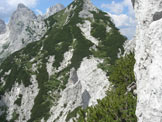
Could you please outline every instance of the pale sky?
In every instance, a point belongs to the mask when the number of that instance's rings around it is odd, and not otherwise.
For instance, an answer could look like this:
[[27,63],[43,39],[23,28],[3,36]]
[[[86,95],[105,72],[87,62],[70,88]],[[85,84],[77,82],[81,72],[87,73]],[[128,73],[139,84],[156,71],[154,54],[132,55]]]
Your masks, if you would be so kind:
[[[131,0],[91,0],[95,6],[96,6],[100,9],[106,12],[108,12],[113,19],[116,25],[120,30],[122,34],[126,35],[129,39],[131,39],[135,33],[136,24],[133,9],[131,4]],[[33,10],[36,14],[40,14],[40,13],[44,14],[45,13],[47,8],[56,4],[59,3],[64,4],[62,5],[66,6],[72,2],[74,0],[0,0],[0,19],[7,21],[8,21],[12,13],[16,8],[19,3],[23,3],[24,4]]]

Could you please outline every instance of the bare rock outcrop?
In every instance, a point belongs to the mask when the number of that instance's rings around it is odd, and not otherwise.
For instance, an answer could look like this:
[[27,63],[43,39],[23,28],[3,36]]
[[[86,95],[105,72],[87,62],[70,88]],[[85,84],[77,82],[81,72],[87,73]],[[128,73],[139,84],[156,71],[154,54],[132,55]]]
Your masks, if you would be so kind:
[[137,27],[135,40],[136,40],[135,56],[136,62],[135,67],[135,71],[137,82],[137,98],[138,96],[137,103],[136,114],[138,118],[138,122],[162,122],[162,69],[162,21],[161,17],[162,5],[162,0],[135,0],[135,3],[133,3],[135,11],[137,22]]

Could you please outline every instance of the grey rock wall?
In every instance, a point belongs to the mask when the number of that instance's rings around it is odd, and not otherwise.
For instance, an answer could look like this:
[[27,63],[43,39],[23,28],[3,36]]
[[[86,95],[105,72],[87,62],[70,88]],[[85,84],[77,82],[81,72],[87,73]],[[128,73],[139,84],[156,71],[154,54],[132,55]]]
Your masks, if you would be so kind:
[[2,34],[6,32],[6,25],[4,21],[0,19],[0,34]]
[[135,2],[135,6],[134,6],[137,22],[137,27],[135,41],[136,39],[135,56],[136,62],[134,70],[135,70],[136,77],[137,81],[137,103],[136,114],[138,118],[138,122],[162,122],[162,69],[162,21],[161,17],[162,5],[162,0],[136,0]]

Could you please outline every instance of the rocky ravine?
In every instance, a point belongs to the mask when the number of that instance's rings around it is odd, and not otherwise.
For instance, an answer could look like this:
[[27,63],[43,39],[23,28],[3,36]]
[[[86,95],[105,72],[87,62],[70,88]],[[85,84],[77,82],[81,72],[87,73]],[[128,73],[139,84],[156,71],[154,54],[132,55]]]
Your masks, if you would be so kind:
[[138,98],[136,114],[138,118],[138,122],[162,122],[162,69],[162,0],[132,0],[134,7],[137,20],[138,24],[137,26],[136,37],[136,42],[135,55],[136,61],[135,70],[137,81],[137,92]]

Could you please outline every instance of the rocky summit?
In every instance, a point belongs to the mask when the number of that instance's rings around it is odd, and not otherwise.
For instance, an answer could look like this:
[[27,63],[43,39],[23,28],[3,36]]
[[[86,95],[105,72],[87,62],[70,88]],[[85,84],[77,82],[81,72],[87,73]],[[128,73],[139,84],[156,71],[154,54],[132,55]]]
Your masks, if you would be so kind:
[[36,41],[42,38],[46,32],[47,28],[45,23],[44,20],[43,20],[36,16],[34,12],[29,9],[29,8],[22,4],[19,4],[16,10],[12,15],[10,19],[9,23],[6,28],[7,28],[7,31],[1,35],[0,36],[1,40],[0,45],[0,63],[8,56],[16,51],[17,51],[24,47],[28,44],[34,41]]
[[[28,8],[22,4],[18,5],[17,9],[13,14],[7,27],[7,31],[1,36],[0,34],[0,40],[2,40],[0,58],[1,56],[0,75],[0,121],[5,122],[70,122],[74,121],[79,122],[88,121],[86,122],[99,121],[112,122],[117,120],[126,121],[136,121],[135,113],[136,95],[134,94],[136,84],[135,83],[133,68],[135,62],[133,53],[127,50],[128,56],[124,57],[124,45],[129,45],[127,38],[123,36],[115,26],[109,14],[100,10],[93,5],[90,0],[75,0],[65,8],[61,5],[49,8],[46,17],[37,16]],[[111,115],[112,109],[115,111]],[[130,109],[126,108],[131,105]],[[104,109],[111,108],[108,110]]]

